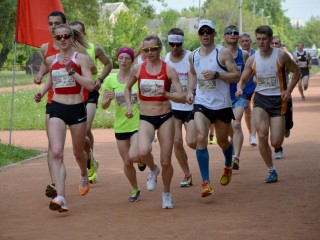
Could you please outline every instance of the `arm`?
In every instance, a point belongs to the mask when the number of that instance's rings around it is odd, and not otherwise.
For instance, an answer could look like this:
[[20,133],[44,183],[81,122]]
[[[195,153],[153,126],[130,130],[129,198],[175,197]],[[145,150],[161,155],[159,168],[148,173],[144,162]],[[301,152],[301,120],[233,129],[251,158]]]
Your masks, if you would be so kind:
[[219,79],[223,80],[230,83],[235,83],[239,82],[240,76],[233,58],[232,54],[230,50],[226,48],[222,49],[221,48],[220,56],[220,60],[223,65],[227,67],[228,72],[227,72],[220,74]]
[[47,67],[46,62],[45,55],[48,47],[48,43],[44,44],[42,44],[40,50],[42,57],[42,61],[40,67],[40,69],[38,73],[35,77],[34,79],[34,83],[40,85],[43,77],[45,75],[49,72],[49,68]]
[[111,61],[101,46],[97,44],[95,44],[95,52],[96,58],[98,58],[100,62],[104,65],[103,69],[100,75],[95,82],[96,86],[96,88],[94,89],[99,90],[101,86],[101,85],[106,77],[108,76],[111,71],[113,67],[113,65]]
[[[91,91],[94,89],[94,85],[92,76],[90,68],[90,57],[86,55],[79,53],[78,56],[77,60],[81,69],[82,75],[78,74],[79,73],[74,73],[72,76],[75,80],[85,88],[90,91]],[[67,72],[70,72],[71,67],[70,60],[69,58],[68,61],[65,65],[65,68]]]
[[163,86],[159,88],[158,87],[158,91],[162,93],[162,95],[172,101],[179,103],[186,103],[186,95],[183,91],[181,84],[179,80],[178,75],[175,69],[167,64],[167,70],[166,68],[167,74],[173,85],[176,91],[174,93],[168,92],[166,92]]
[[188,75],[189,75],[188,82],[188,92],[186,98],[187,103],[192,104],[194,100],[194,90],[196,82],[196,74],[193,63],[193,54],[191,54],[189,55],[189,59],[190,69]]
[[127,108],[126,113],[126,117],[128,118],[132,118],[133,116],[132,112],[131,95],[132,86],[135,84],[138,79],[137,77],[139,74],[141,67],[141,65],[135,65],[132,70],[130,76],[130,77],[127,83],[124,91],[125,95],[126,106]]
[[254,55],[251,55],[246,62],[244,70],[241,75],[240,79],[237,85],[237,88],[236,97],[240,98],[242,96],[245,83],[247,83],[251,76],[252,76],[253,72],[252,67],[251,67],[253,63],[254,57]]
[[105,109],[109,108],[110,105],[113,99],[114,99],[115,93],[112,91],[105,90],[102,102],[102,108]]
[[309,52],[307,54],[308,61],[309,65],[308,63],[308,68],[311,69],[312,65],[312,58]]
[[291,98],[291,94],[294,88],[300,79],[301,75],[301,72],[299,68],[295,62],[288,56],[290,55],[285,54],[282,52],[279,53],[280,60],[281,59],[283,59],[283,64],[289,71],[293,73],[292,76],[290,83],[287,89],[282,96],[283,101],[287,101]]

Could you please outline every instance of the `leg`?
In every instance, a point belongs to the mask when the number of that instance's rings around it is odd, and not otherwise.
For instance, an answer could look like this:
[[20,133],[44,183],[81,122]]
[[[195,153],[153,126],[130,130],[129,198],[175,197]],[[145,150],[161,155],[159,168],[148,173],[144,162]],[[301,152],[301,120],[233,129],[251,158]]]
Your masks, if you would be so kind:
[[304,102],[305,98],[303,91],[302,83],[302,79],[301,78],[298,82],[298,89],[300,93],[301,97]]
[[51,148],[51,157],[52,161],[51,170],[51,174],[55,182],[57,194],[59,196],[65,197],[65,188],[66,170],[64,165],[63,158],[64,147],[66,135],[66,125],[61,119],[57,118],[51,118],[48,122],[48,126],[49,126],[48,130],[49,144]]
[[251,146],[255,146],[257,145],[256,140],[256,132],[254,123],[253,119],[252,112],[251,100],[247,99],[246,101],[246,105],[249,107],[245,110],[245,120],[249,133],[249,142]]
[[90,147],[93,151],[94,145],[94,137],[92,131],[92,126],[93,122],[96,112],[96,103],[88,103],[87,106],[87,134],[86,134],[89,139],[90,145]]
[[174,126],[173,117],[172,117],[162,124],[158,130],[158,135],[160,147],[160,161],[162,169],[162,177],[164,188],[164,192],[170,192],[170,187],[173,174],[173,167],[171,161],[173,147],[174,135]]
[[304,76],[302,80],[303,82],[303,88],[305,92],[308,88],[309,79],[309,75],[305,75],[307,76]]
[[233,138],[234,156],[235,156],[239,159],[243,142],[243,133],[241,125],[241,120],[243,115],[244,109],[244,107],[243,106],[239,106],[235,108],[234,107],[233,111],[235,118],[232,122],[233,136],[232,140]]

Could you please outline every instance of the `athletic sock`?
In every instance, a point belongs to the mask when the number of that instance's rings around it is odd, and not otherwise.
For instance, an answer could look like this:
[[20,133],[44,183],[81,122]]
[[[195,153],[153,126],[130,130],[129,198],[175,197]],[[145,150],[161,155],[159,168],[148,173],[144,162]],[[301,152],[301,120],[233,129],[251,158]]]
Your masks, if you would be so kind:
[[233,145],[230,143],[229,147],[225,150],[223,150],[223,153],[225,157],[225,167],[230,168],[232,165],[232,161],[233,149]]
[[209,180],[209,155],[207,147],[206,149],[196,149],[196,155],[197,159],[201,174],[203,181]]
[[273,167],[268,168],[269,172],[272,171],[276,171],[276,170],[275,166],[271,166]]

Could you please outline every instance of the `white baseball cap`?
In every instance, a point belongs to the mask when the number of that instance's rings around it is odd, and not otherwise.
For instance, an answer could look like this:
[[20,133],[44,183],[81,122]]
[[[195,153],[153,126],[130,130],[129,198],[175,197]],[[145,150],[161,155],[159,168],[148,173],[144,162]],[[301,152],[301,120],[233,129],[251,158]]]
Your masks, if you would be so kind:
[[198,32],[203,26],[207,26],[214,30],[215,30],[214,25],[211,20],[201,20],[198,27]]

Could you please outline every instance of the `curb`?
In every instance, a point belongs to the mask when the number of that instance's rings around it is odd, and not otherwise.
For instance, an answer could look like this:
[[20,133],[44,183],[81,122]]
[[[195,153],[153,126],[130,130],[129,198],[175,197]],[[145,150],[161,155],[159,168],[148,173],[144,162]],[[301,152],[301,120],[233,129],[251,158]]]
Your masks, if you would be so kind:
[[30,161],[38,159],[42,157],[47,156],[47,153],[42,153],[44,154],[41,154],[37,156],[26,159],[18,162],[14,163],[1,167],[0,168],[0,172],[6,170],[8,168],[14,167],[18,165],[23,164]]

